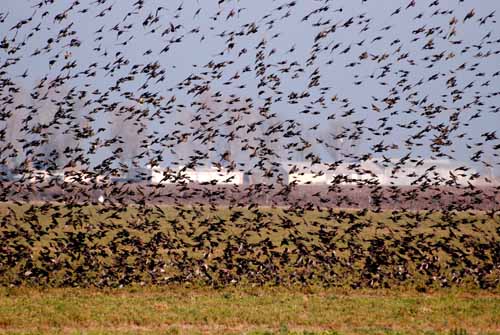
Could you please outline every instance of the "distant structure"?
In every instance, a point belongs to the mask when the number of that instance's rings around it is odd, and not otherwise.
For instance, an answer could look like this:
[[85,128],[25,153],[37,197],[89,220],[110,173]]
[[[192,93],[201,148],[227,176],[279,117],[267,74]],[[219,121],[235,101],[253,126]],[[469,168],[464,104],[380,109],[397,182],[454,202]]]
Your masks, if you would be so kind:
[[210,184],[216,185],[217,184],[227,184],[242,185],[244,182],[244,173],[240,171],[231,171],[226,168],[206,167],[188,168],[184,166],[180,166],[175,169],[167,169],[155,168],[151,169],[151,183],[154,184],[190,183],[195,183],[207,185]]
[[57,171],[51,175],[57,178],[62,180],[66,183],[74,183],[85,184],[100,183],[104,181],[104,177],[90,171],[77,169],[78,168],[67,168],[62,171]]
[[426,183],[447,186],[466,185],[470,184],[483,187],[500,185],[500,177],[493,174],[479,174],[474,168],[462,165],[449,160],[411,160],[385,159],[371,159],[359,162],[312,163],[308,161],[286,162],[272,162],[267,169],[254,169],[247,171],[235,170],[233,166],[199,166],[195,167],[181,166],[163,168],[158,166],[138,167],[115,171],[116,173],[104,176],[90,170],[80,169],[76,167],[68,167],[61,170],[45,170],[29,166],[21,170],[10,169],[5,166],[0,166],[0,181],[19,181],[31,183],[39,183],[56,182],[89,185],[89,184],[111,182],[116,183],[173,184],[232,185],[272,184],[289,185],[345,185],[366,184],[388,186],[416,186]]
[[307,185],[328,184],[330,180],[332,180],[334,176],[329,168],[331,168],[326,164],[317,164],[311,165],[310,163],[302,162],[296,162],[292,163],[283,163],[283,164],[288,175],[288,184]]
[[289,185],[289,172],[283,164],[279,163],[272,163],[268,168],[258,169],[252,169],[245,172],[244,177],[243,183],[246,185],[257,184],[263,184],[267,185],[274,184]]
[[348,163],[326,163],[312,164],[308,162],[304,162],[284,163],[288,173],[288,179],[290,184],[303,185],[340,184],[349,184],[356,183],[361,181],[366,182],[372,181],[373,183],[382,182],[383,170],[376,164],[369,161],[358,163],[354,162]]
[[393,159],[380,164],[383,168],[383,173],[380,177],[383,185],[393,185],[402,186],[417,185],[425,182],[438,183],[451,186],[456,185],[467,185],[469,182],[473,184],[477,181],[476,179],[479,175],[476,170],[470,167],[466,167],[449,160],[426,160],[401,162],[401,160]]

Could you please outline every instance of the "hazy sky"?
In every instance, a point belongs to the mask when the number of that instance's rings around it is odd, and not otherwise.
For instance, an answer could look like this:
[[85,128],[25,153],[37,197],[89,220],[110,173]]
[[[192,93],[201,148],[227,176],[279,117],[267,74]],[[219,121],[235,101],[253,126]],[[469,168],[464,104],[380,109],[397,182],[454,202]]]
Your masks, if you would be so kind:
[[[500,128],[500,94],[492,94],[498,91],[500,76],[491,76],[499,70],[500,26],[495,16],[480,24],[479,20],[500,9],[500,2],[493,0],[476,1],[440,0],[436,6],[432,1],[416,1],[416,6],[405,9],[411,1],[359,1],[242,1],[144,1],[144,7],[137,11],[137,1],[81,1],[61,20],[56,19],[74,2],[60,1],[37,8],[39,1],[3,0],[0,11],[8,15],[0,28],[0,35],[15,44],[25,42],[13,56],[0,51],[0,62],[4,63],[9,57],[21,57],[16,65],[5,68],[1,78],[11,77],[29,92],[46,74],[51,80],[58,75],[77,74],[97,62],[95,77],[80,76],[69,80],[66,86],[91,92],[96,89],[107,90],[120,77],[126,76],[135,64],[143,65],[157,61],[165,70],[165,80],[157,84],[153,79],[144,90],[145,74],[136,74],[133,80],[123,85],[121,92],[128,91],[137,96],[147,91],[163,96],[165,102],[175,95],[178,111],[190,105],[194,98],[179,84],[191,75],[198,75],[210,81],[211,93],[221,91],[225,99],[232,94],[253,99],[256,112],[265,102],[265,97],[273,98],[272,109],[281,120],[292,119],[301,123],[306,137],[313,142],[318,133],[327,134],[336,122],[350,129],[352,135],[355,122],[365,127],[360,143],[360,153],[371,153],[376,144],[397,146],[383,154],[394,157],[403,156],[408,153],[426,158],[433,156],[428,144],[439,134],[441,128],[450,125],[450,115],[458,110],[459,129],[450,138],[451,145],[441,150],[460,161],[470,162],[471,157],[480,149],[486,153],[482,158],[499,163],[499,158],[493,156],[495,142],[479,145],[485,139],[480,135]],[[276,90],[265,87],[262,95],[256,73],[256,48],[261,41],[265,41],[263,62],[269,79],[276,74],[280,81]],[[175,121],[182,120],[182,112],[172,113],[166,124],[152,122],[147,126],[160,132],[175,129]],[[222,76],[216,79],[204,74],[207,63],[228,62]],[[419,146],[405,147],[404,140],[428,126],[432,127]],[[384,110],[386,98],[401,97],[400,101],[391,109]],[[111,74],[108,70],[119,57],[128,61]],[[291,104],[290,94],[308,92],[309,96]],[[34,14],[33,19],[19,29],[10,29],[19,21],[30,17]],[[316,70],[320,75],[318,86],[308,87]],[[104,126],[104,113],[97,113],[95,125]],[[66,27],[74,34],[57,39],[60,31]],[[452,89],[462,90],[461,99],[454,101]],[[437,106],[443,106],[440,112],[430,116],[425,113]],[[258,28],[255,33],[237,35],[248,30],[252,23]],[[111,101],[123,102],[125,97],[111,93]],[[476,14],[464,23],[464,18],[473,8]],[[152,23],[145,21],[151,13],[151,20],[158,14],[157,22]],[[334,27],[334,31],[322,37],[318,34]],[[61,70],[69,62],[74,62],[74,68]],[[320,145],[314,149],[327,159]],[[434,43],[433,49],[424,49],[430,40]],[[49,63],[57,54],[61,55],[51,67]],[[479,110],[481,117],[467,121]],[[456,81],[456,87],[449,88],[449,80]],[[306,108],[320,113],[302,113]],[[312,49],[318,36],[317,53]],[[457,35],[449,37],[454,26]],[[54,40],[45,51],[49,38]],[[168,52],[159,53],[169,44]],[[35,27],[33,37],[26,38]],[[367,51],[367,59],[359,59]],[[27,78],[19,77],[27,70]],[[335,121],[327,120],[334,113]],[[450,24],[453,18],[457,19],[457,24]],[[306,130],[317,125],[317,130]],[[409,100],[419,102],[412,106]],[[464,70],[457,70],[464,63]]]

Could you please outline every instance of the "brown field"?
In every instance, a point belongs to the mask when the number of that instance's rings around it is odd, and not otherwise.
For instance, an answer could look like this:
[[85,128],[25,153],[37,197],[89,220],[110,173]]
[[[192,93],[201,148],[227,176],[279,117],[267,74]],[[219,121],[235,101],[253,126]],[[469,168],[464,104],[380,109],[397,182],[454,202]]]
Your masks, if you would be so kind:
[[100,195],[117,204],[147,203],[152,204],[175,205],[212,204],[216,206],[236,205],[240,207],[255,204],[267,206],[295,206],[310,209],[323,207],[382,210],[480,210],[485,211],[500,210],[500,187],[452,186],[431,185],[413,186],[370,186],[364,183],[357,185],[300,185],[292,187],[283,187],[272,184],[256,186],[221,185],[217,186],[196,184],[158,185],[116,183],[102,184],[66,184],[62,185],[3,183],[2,188],[4,192],[0,201],[7,202],[18,201],[22,202],[45,201],[54,202],[97,203],[97,199]]

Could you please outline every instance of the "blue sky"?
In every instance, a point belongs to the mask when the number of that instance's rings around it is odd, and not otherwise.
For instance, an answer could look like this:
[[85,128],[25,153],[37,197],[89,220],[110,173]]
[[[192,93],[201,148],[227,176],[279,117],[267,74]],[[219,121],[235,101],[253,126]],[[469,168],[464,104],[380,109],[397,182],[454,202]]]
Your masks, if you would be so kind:
[[[121,77],[127,76],[133,67],[157,62],[164,71],[165,80],[157,84],[152,79],[144,89],[145,74],[136,74],[132,80],[122,85],[121,92],[128,91],[136,99],[146,92],[153,92],[165,102],[175,98],[163,123],[153,116],[146,123],[149,132],[163,137],[177,129],[189,132],[191,103],[196,100],[181,83],[193,74],[209,82],[211,94],[220,91],[225,101],[233,94],[243,99],[252,97],[253,115],[266,106],[266,97],[272,100],[270,111],[278,116],[269,123],[293,120],[301,124],[302,138],[314,144],[309,150],[329,161],[328,150],[315,139],[329,140],[332,132],[344,126],[348,135],[356,135],[355,124],[361,125],[363,130],[356,151],[360,156],[380,147],[392,147],[383,153],[390,157],[400,157],[410,153],[415,159],[437,157],[430,144],[444,128],[453,126],[452,115],[457,112],[457,129],[450,134],[450,145],[442,148],[442,152],[461,162],[481,168],[482,162],[472,162],[471,157],[480,150],[485,152],[480,159],[498,163],[494,147],[499,141],[478,145],[485,140],[481,135],[498,129],[500,124],[500,95],[496,94],[500,76],[492,76],[498,71],[500,43],[499,24],[494,16],[481,24],[477,21],[500,9],[500,1],[441,1],[434,7],[431,1],[417,1],[414,7],[406,8],[410,1],[224,1],[144,1],[144,7],[137,11],[136,1],[80,1],[60,22],[56,17],[71,6],[72,1],[62,1],[36,8],[37,1],[6,1],[2,2],[1,12],[9,14],[0,28],[1,36],[20,46],[14,57],[21,57],[15,65],[6,68],[3,77],[10,77],[27,92],[31,92],[42,77],[53,79],[59,74],[75,75],[97,62],[95,77],[80,76],[69,80],[64,87],[91,92],[95,90],[105,91]],[[266,79],[272,82],[274,74],[279,80],[278,88],[259,87],[256,64],[257,46],[261,43]],[[94,113],[94,126],[107,128],[100,136],[111,137],[109,114],[99,110]],[[405,145],[405,140],[427,127],[431,128],[417,145]],[[212,78],[206,64],[225,63],[221,77]],[[456,89],[463,91],[462,98],[454,102],[448,80],[456,81]],[[402,98],[392,109],[385,109],[383,98]],[[112,74],[106,69],[121,57],[126,62]],[[310,95],[292,104],[288,96],[305,91]],[[110,102],[126,103],[126,97],[110,92]],[[34,13],[33,19],[19,29],[10,29],[20,20],[29,18]],[[319,39],[314,52],[315,37],[334,26],[336,30]],[[315,72],[320,73],[318,86],[308,87]],[[59,32],[66,27],[75,33],[57,39]],[[144,24],[150,13],[153,18],[158,13],[158,22]],[[5,62],[10,55],[0,50],[0,61]],[[110,154],[104,149],[94,157],[100,159]],[[464,23],[464,18],[473,8],[476,14]],[[258,28],[256,33],[246,34],[253,23]],[[281,160],[290,156],[279,146]],[[51,49],[45,53],[43,49],[52,37]],[[64,66],[74,61],[74,68],[62,70]],[[215,125],[222,128],[225,115]],[[118,35],[115,26],[126,31]],[[481,117],[468,120],[479,111]],[[424,49],[432,41],[434,49]],[[192,150],[200,144],[194,143],[187,150]],[[169,44],[168,52],[159,53]],[[33,37],[26,38],[35,27]],[[456,36],[448,37],[454,28]],[[27,78],[19,77],[27,70]],[[449,24],[455,17],[458,23]],[[366,52],[367,59],[359,59]],[[33,56],[37,49],[43,52]]]

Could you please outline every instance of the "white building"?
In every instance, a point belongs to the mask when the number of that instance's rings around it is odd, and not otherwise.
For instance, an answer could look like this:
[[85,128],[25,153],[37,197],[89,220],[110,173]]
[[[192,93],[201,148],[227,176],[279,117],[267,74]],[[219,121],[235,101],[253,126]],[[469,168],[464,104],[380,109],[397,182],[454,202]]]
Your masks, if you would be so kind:
[[[81,183],[85,184],[96,183],[100,183],[104,181],[104,177],[97,174],[93,172],[89,171],[74,169],[67,169],[62,172],[62,178],[65,183]],[[59,172],[57,176],[61,175]]]
[[31,170],[27,173],[23,174],[21,180],[24,181],[31,183],[40,183],[48,181],[51,177],[48,171],[44,170],[43,170],[33,169],[35,170]]
[[362,182],[383,182],[383,169],[373,162],[367,161],[368,162],[333,164],[312,164],[308,162],[293,162],[283,163],[288,173],[288,180],[289,184],[304,185],[325,185],[334,183],[337,184],[354,184]]
[[312,164],[308,162],[289,162],[283,164],[286,171],[288,175],[288,184],[305,185],[310,185],[327,184],[333,179],[333,175],[329,170],[329,166],[326,164]]
[[158,167],[154,167],[152,168],[151,169],[151,184],[157,185],[160,184],[171,184],[175,182],[175,180],[176,172],[167,168],[167,169],[162,168]]
[[156,167],[152,169],[152,176],[151,180],[152,184],[190,183],[209,184],[219,185],[220,184],[227,184],[242,185],[244,180],[244,173],[240,171],[230,171],[226,168],[206,167],[198,167],[194,169],[191,168],[179,167],[175,169],[164,169]]
[[430,160],[408,161],[401,163],[395,158],[384,164],[384,170],[383,177],[385,185],[394,185],[401,186],[418,185],[427,182],[453,186],[454,184],[465,185],[469,182],[473,182],[473,176],[477,173],[475,169],[461,165],[452,161],[444,159],[438,160]]

